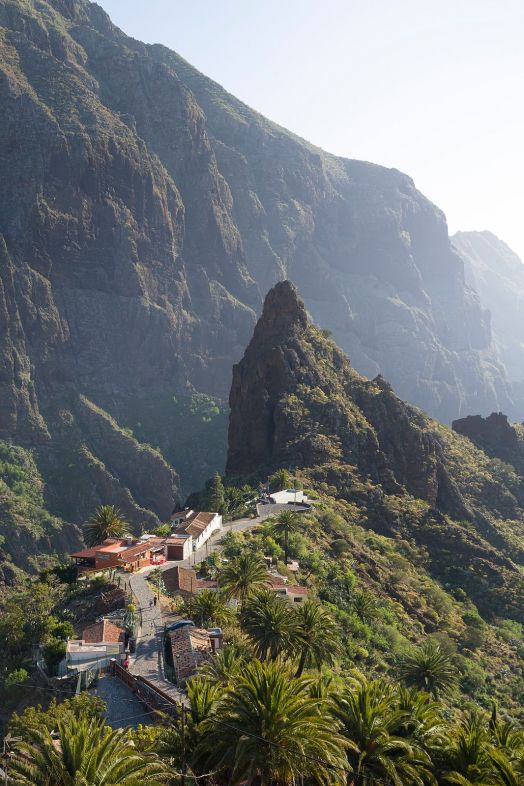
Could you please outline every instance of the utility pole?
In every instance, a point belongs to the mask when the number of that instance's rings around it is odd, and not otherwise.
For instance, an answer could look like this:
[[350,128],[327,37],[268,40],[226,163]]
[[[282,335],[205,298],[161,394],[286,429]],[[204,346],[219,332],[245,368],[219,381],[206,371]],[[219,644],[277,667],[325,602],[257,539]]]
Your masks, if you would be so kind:
[[186,725],[185,708],[183,701],[181,703],[181,753],[182,763],[181,786],[185,786],[186,762],[186,750],[185,729]]

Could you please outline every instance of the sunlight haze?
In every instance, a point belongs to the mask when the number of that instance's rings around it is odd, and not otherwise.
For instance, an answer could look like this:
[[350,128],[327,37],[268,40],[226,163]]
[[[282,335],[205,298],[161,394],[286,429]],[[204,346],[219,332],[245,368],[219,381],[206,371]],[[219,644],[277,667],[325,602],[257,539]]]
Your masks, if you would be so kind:
[[420,190],[446,212],[451,231],[489,228],[524,257],[524,224],[522,220],[524,167],[521,149],[524,130],[522,79],[524,72],[524,4],[518,0],[469,0],[436,2],[373,0],[367,2],[295,0],[246,3],[242,0],[147,0],[102,0],[103,7],[126,33],[149,43],[159,42],[177,51],[192,64],[262,114],[330,152],[398,168],[412,176]]

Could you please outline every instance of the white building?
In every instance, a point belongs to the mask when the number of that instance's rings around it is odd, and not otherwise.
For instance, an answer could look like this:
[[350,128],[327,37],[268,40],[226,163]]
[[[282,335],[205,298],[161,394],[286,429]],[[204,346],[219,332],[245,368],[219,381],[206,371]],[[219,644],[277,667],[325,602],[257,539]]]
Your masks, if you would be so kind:
[[191,548],[194,552],[201,547],[209,538],[213,533],[221,528],[222,524],[222,516],[215,512],[197,512],[191,510],[187,511],[177,511],[172,518],[174,525],[173,537],[178,537],[191,536],[192,540]]
[[274,503],[283,504],[290,504],[295,503],[299,504],[308,502],[308,498],[301,489],[287,489],[269,494],[270,498]]
[[66,647],[65,666],[67,670],[74,669],[80,671],[91,669],[99,670],[107,667],[113,657],[119,662],[123,659],[124,651],[125,634],[123,629],[117,626],[109,620],[105,619],[85,628],[82,634],[82,639],[68,641]]

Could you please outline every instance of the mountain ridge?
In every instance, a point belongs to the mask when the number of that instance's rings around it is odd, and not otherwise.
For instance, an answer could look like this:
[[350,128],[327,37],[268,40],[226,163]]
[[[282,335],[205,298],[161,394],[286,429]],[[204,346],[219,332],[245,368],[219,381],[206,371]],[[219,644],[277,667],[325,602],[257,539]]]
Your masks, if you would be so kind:
[[431,573],[441,580],[466,590],[484,614],[502,607],[509,616],[520,615],[517,597],[524,597],[524,583],[519,566],[524,564],[521,518],[524,502],[524,480],[515,468],[491,458],[468,439],[437,423],[420,410],[400,400],[381,376],[369,381],[352,369],[345,354],[326,336],[307,320],[304,305],[291,282],[280,282],[268,293],[263,312],[242,360],[234,368],[231,395],[227,474],[231,480],[260,479],[280,468],[298,471],[315,489],[355,505],[368,528],[388,537],[406,538],[427,549]]
[[[231,365],[241,357],[262,306],[262,296],[278,279],[293,278],[305,294],[308,312],[350,351],[355,367],[373,377],[380,371],[406,397],[448,420],[471,411],[509,410],[511,398],[502,367],[491,348],[489,320],[476,295],[464,282],[462,263],[450,245],[444,216],[398,171],[318,152],[246,107],[165,48],[135,42],[115,27],[101,8],[84,0],[2,0],[0,7],[0,94],[4,111],[0,119],[0,158],[5,176],[0,184],[0,324],[2,343],[0,437],[34,451],[52,513],[69,520],[75,498],[74,523],[81,523],[101,502],[116,502],[135,527],[165,518],[168,496],[179,497],[222,466],[223,401],[229,392]],[[106,441],[123,447],[116,463],[105,453]],[[177,437],[188,412],[195,431]],[[59,479],[69,477],[68,494]]]

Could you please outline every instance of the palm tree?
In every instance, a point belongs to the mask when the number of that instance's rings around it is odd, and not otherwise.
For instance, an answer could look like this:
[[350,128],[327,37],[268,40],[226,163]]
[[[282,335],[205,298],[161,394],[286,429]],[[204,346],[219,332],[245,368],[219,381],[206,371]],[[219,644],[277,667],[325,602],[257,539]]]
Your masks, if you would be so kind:
[[217,654],[210,660],[204,662],[200,668],[199,674],[208,681],[213,684],[226,686],[236,679],[241,673],[245,666],[246,660],[235,644],[228,644],[219,650]]
[[114,731],[104,726],[104,720],[96,721],[85,715],[78,717],[71,716],[57,723],[58,739],[53,739],[47,728],[30,728],[27,732],[27,739],[17,744],[15,756],[9,763],[9,782],[16,786],[96,786],[137,786],[143,784],[158,786],[167,782],[171,776],[167,767],[155,754],[138,752],[128,739],[127,730],[121,729]]
[[278,597],[272,590],[262,589],[250,597],[243,608],[241,618],[241,626],[253,642],[255,653],[259,658],[274,660],[282,655],[290,654],[296,649],[297,641],[297,625],[295,616],[286,601]]
[[400,660],[399,667],[400,678],[408,685],[430,693],[436,700],[440,695],[450,693],[456,682],[456,670],[450,656],[442,651],[438,643],[428,639],[424,644],[406,655]]
[[225,695],[215,714],[202,724],[201,743],[197,752],[202,766],[225,771],[229,783],[238,784],[244,780],[251,784],[255,779],[263,786],[294,784],[303,778],[312,780],[321,786],[342,781],[347,764],[344,753],[346,743],[338,732],[337,725],[327,712],[322,712],[322,703],[308,694],[308,680],[294,678],[290,672],[279,663],[265,663],[255,660],[248,665],[243,675]]
[[295,613],[297,628],[297,642],[300,653],[300,658],[296,675],[297,677],[301,676],[305,667],[315,667],[319,669],[323,663],[332,664],[336,658],[340,648],[338,629],[331,615],[325,607],[317,601],[310,599],[296,607]]
[[301,527],[301,518],[299,513],[290,511],[283,510],[276,518],[272,525],[272,532],[279,538],[283,538],[284,558],[284,563],[288,565],[289,540],[289,536],[299,531]]
[[191,618],[200,625],[204,627],[215,626],[224,626],[230,623],[234,620],[235,615],[232,609],[228,608],[221,594],[212,589],[204,589],[196,594],[188,603],[188,607]]
[[245,552],[230,563],[221,569],[218,578],[219,585],[226,597],[231,598],[233,597],[238,599],[242,608],[250,593],[264,586],[267,582],[267,572],[264,560],[258,554],[251,552]]
[[108,538],[121,538],[128,532],[128,524],[123,518],[120,510],[113,505],[101,505],[96,510],[84,527],[84,537],[85,541],[88,546],[95,546],[101,543]]
[[[489,755],[490,748],[488,735],[483,718],[477,713],[470,713],[460,720],[458,724],[450,730],[448,743],[443,752],[442,770],[441,781],[459,786],[482,786],[494,783],[494,770],[497,771],[497,765]],[[497,761],[502,764],[502,758]]]
[[341,724],[343,733],[352,744],[348,752],[349,765],[353,773],[351,779],[354,786],[365,786],[381,781],[397,786],[405,786],[409,784],[420,786],[430,778],[430,758],[419,746],[395,734],[405,716],[404,712],[395,706],[395,692],[393,686],[383,680],[367,681],[362,675],[353,680],[342,692],[333,696],[333,714]]
[[495,773],[497,777],[497,781],[503,786],[523,786],[524,782],[524,767],[522,757],[515,763],[512,759],[501,750],[492,747],[489,752],[489,756]]
[[433,700],[427,692],[421,692],[414,688],[407,688],[402,685],[396,685],[396,706],[403,714],[398,727],[391,730],[394,734],[414,741],[426,751],[431,757],[438,756],[447,743],[448,726],[443,717],[441,704]]

